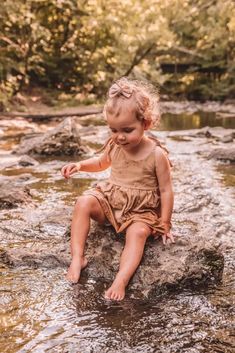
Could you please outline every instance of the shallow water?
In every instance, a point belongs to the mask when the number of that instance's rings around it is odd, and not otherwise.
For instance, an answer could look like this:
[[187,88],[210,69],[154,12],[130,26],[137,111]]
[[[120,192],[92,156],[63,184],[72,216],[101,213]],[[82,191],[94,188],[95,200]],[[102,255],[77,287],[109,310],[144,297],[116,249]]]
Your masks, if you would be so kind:
[[2,281],[1,285],[2,297],[1,301],[4,307],[1,317],[1,352],[32,352],[36,353],[47,352],[81,352],[85,353],[98,352],[188,352],[233,352],[233,333],[232,322],[229,322],[228,317],[232,318],[233,312],[231,301],[231,278],[224,278],[223,285],[205,290],[197,291],[186,291],[149,301],[138,300],[130,297],[120,303],[107,302],[102,298],[103,286],[88,279],[83,279],[80,285],[70,286],[64,279],[61,270],[49,270],[20,268],[12,270],[1,269]]
[[[129,290],[126,298],[123,302],[115,303],[104,300],[103,295],[106,284],[98,283],[90,278],[82,277],[81,283],[72,286],[64,280],[65,269],[41,269],[23,267],[15,268],[2,267],[0,281],[1,303],[0,328],[0,351],[4,353],[41,353],[45,352],[58,353],[129,352],[192,353],[232,353],[235,349],[233,325],[234,311],[234,242],[230,242],[231,230],[223,236],[223,242],[229,245],[224,247],[225,259],[225,269],[222,283],[214,287],[185,290],[181,292],[164,295],[151,300],[138,299],[138,293]],[[3,170],[1,178],[12,178],[21,176],[20,184],[30,186],[34,194],[35,205],[32,209],[24,208],[0,211],[0,236],[3,247],[30,247],[34,243],[40,241],[46,242],[51,247],[54,239],[61,239],[68,225],[62,222],[59,228],[50,222],[49,213],[66,205],[72,206],[77,195],[90,186],[95,181],[86,173],[67,182],[60,177],[59,170],[64,163],[63,159],[54,161],[50,159],[42,161],[39,166],[24,168],[13,167]],[[215,193],[219,190],[218,200],[221,204],[222,213],[218,216],[216,205],[209,205],[206,211],[195,218],[182,219],[180,213],[175,216],[177,224],[182,226],[182,235],[187,234],[190,222],[198,227],[207,224],[207,218],[213,222],[217,217],[226,223],[231,215],[231,204],[230,189],[233,184],[234,166],[222,165],[215,167],[207,163],[208,171],[202,170],[200,176],[190,174],[188,158],[194,158],[195,142],[179,141],[168,139],[167,144],[175,157],[180,156],[181,164],[175,165],[176,193],[178,200],[182,193],[185,200],[199,195],[202,190],[195,189],[185,195],[181,190],[180,180],[187,177],[184,181],[191,189],[191,177],[198,178],[198,183],[209,182],[209,193]],[[1,151],[7,160],[7,154],[17,140],[11,141],[12,145],[1,145]],[[200,173],[200,165],[198,161],[193,172]],[[218,228],[214,240],[221,240]],[[187,128],[193,128],[191,122]],[[182,129],[187,126],[182,122]]]

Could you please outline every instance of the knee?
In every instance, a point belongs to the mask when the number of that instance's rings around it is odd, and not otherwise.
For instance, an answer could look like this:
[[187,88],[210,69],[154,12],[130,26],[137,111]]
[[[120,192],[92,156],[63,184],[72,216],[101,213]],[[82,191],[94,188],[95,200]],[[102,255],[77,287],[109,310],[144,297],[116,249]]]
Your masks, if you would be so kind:
[[143,226],[141,226],[136,233],[136,234],[138,237],[139,238],[144,240],[148,238],[146,237],[148,237],[150,233],[149,233],[148,229],[147,229]]
[[88,196],[79,196],[77,200],[75,205],[74,212],[81,212],[90,213],[92,210],[94,206],[94,203],[92,198]]
[[140,240],[146,240],[151,233],[151,230],[143,225],[134,226],[136,227],[132,227],[132,229],[129,229],[129,234],[134,237],[136,238],[136,237]]

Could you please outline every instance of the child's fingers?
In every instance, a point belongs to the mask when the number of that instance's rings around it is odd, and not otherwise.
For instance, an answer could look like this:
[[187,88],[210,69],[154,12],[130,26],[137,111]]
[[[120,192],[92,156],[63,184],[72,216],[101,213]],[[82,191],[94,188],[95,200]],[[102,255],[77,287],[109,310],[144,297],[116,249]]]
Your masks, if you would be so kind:
[[69,172],[69,176],[72,175],[78,171],[77,168],[77,167],[78,166],[74,165],[72,166],[71,167]]
[[66,166],[63,166],[61,170],[61,172],[62,176],[66,176],[65,175]]
[[165,245],[168,243],[166,242],[171,243],[175,243],[174,237],[173,234],[169,233],[165,233],[162,237],[163,243]]
[[173,234],[169,233],[167,233],[167,237],[170,241],[171,243],[175,243],[174,237]]
[[66,174],[66,178],[69,178],[70,176],[70,175],[74,174],[76,168],[75,165],[70,165],[67,167]]
[[71,175],[77,172],[80,168],[78,168],[78,167],[74,162],[73,164],[65,165],[66,166],[62,167],[61,172],[62,176],[66,177],[64,178],[69,178],[70,176]]
[[70,169],[70,165],[64,165],[66,166],[62,167],[61,171],[62,177],[63,175],[66,179],[69,175]]

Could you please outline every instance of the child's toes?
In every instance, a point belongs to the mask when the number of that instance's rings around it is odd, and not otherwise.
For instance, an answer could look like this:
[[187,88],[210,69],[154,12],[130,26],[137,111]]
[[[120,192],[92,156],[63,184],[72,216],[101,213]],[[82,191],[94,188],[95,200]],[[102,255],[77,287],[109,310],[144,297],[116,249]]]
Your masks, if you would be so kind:
[[111,299],[110,296],[110,292],[108,289],[106,292],[105,290],[104,297],[106,299]]
[[114,292],[112,294],[112,300],[118,300],[118,294]]

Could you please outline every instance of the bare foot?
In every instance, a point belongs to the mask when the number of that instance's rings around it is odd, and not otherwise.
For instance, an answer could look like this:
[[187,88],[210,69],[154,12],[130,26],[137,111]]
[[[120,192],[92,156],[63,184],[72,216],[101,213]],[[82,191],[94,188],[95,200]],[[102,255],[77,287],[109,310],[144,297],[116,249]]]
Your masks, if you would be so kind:
[[79,281],[81,270],[87,266],[87,259],[83,257],[74,257],[73,256],[72,261],[68,270],[66,277],[69,281],[73,283],[77,283]]
[[125,296],[125,287],[126,287],[123,280],[117,279],[116,278],[110,288],[106,291],[105,292],[105,298],[108,299],[119,301],[123,300]]

